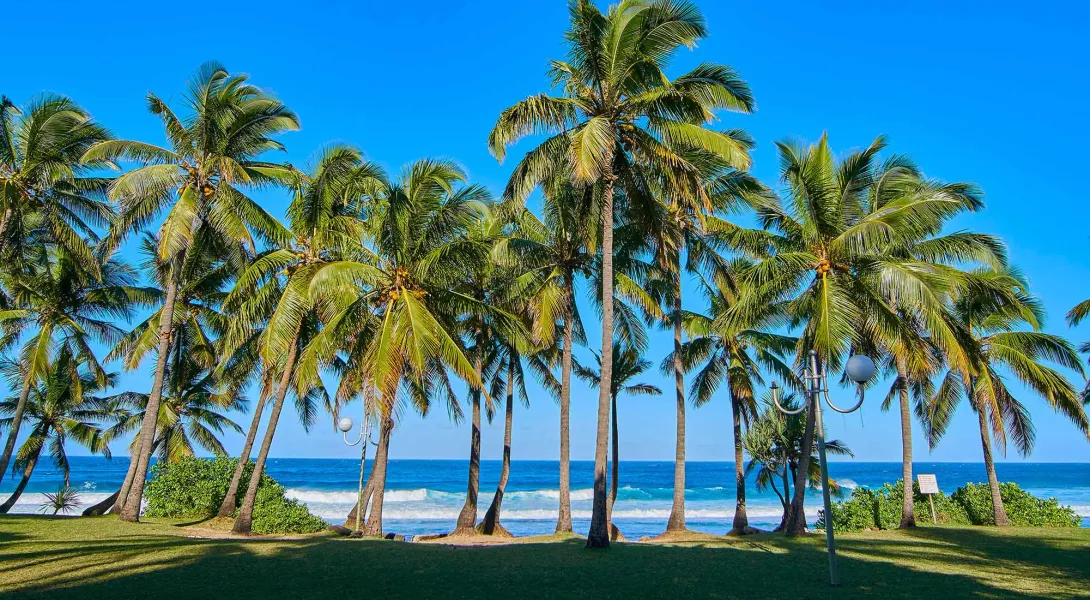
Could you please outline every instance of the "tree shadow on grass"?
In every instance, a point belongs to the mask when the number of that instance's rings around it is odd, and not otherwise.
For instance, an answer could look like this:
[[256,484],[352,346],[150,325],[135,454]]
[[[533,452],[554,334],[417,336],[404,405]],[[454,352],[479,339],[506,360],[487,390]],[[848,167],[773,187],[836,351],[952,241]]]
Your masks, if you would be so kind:
[[[163,598],[251,597],[318,598],[358,597],[393,598],[837,598],[985,598],[1076,597],[1085,587],[1085,567],[1071,567],[1073,551],[1027,540],[1028,559],[1019,560],[1020,552],[983,532],[931,529],[903,535],[849,536],[841,541],[840,568],[844,586],[834,589],[827,586],[827,556],[820,536],[791,540],[772,535],[721,542],[713,541],[682,545],[619,544],[607,551],[584,550],[582,540],[471,547],[318,537],[301,540],[195,540],[173,535],[107,536],[58,548],[31,535],[0,548],[0,589],[16,590],[20,597],[154,597]],[[1018,580],[1032,574],[1045,582],[1035,589]]]

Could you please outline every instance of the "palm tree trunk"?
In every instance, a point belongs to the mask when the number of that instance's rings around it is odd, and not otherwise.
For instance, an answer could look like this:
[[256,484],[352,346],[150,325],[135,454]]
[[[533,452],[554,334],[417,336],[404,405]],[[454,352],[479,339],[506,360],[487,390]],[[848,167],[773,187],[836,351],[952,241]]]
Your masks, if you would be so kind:
[[[141,509],[142,497],[156,431],[158,415],[165,381],[165,371],[170,352],[173,319],[180,275],[173,274],[168,285],[164,304],[160,319],[160,327],[157,359],[152,388],[142,422],[137,453],[135,457],[136,465],[130,490],[123,501],[120,516],[121,520],[138,523]],[[174,271],[180,271],[180,265],[175,265]]]
[[371,509],[362,535],[372,537],[382,537],[382,514],[385,488],[388,465],[388,453],[394,421],[390,416],[386,416],[381,426],[379,442],[374,461],[373,472],[374,481],[372,495]]
[[[471,392],[472,415],[470,456],[466,500],[458,517],[454,534],[473,533],[476,522],[479,487],[481,419],[481,390],[475,390]],[[482,371],[481,347],[478,343],[474,368],[479,379]]]
[[501,472],[496,492],[483,520],[481,532],[486,535],[509,535],[499,522],[503,497],[509,478],[511,463],[512,426],[513,419],[514,377],[514,363],[516,359],[512,356],[509,363],[506,396],[505,424],[504,435],[504,445]]
[[898,529],[904,529],[917,527],[914,512],[914,502],[912,436],[912,428],[907,375],[907,361],[902,355],[895,358],[895,365],[898,377],[897,382],[899,401],[901,425],[902,457],[902,473],[903,487],[902,512]]
[[258,431],[265,402],[263,398],[258,400],[254,410],[254,415],[230,483],[225,496],[217,513],[217,517],[231,517],[235,512],[237,505],[237,493],[245,468],[249,461],[250,453]]
[[281,377],[265,434],[241,507],[232,529],[236,533],[250,533],[252,526],[252,516],[258,488],[265,464],[275,433],[279,418],[290,384],[298,352],[298,341],[299,327],[291,338],[291,347],[284,366],[284,371]]
[[612,426],[611,447],[611,478],[607,511],[607,519],[609,523],[610,541],[620,541],[625,539],[613,521],[613,509],[618,495],[619,485],[619,430],[617,404],[617,395],[612,393],[611,404],[611,422]]
[[13,492],[4,504],[0,506],[0,514],[6,514],[15,504],[25,489],[38,460],[40,452],[40,449],[30,457],[24,470],[22,478]]
[[734,455],[736,486],[736,504],[731,533],[741,535],[749,534],[748,518],[746,504],[746,488],[742,440],[740,404],[731,392],[731,402],[733,425]]
[[5,210],[2,217],[0,220],[0,258],[2,258],[3,251],[6,244],[6,233],[10,219],[13,213],[12,209],[9,205]]
[[673,363],[676,397],[676,437],[673,494],[673,502],[666,530],[668,532],[686,530],[684,492],[685,488],[686,424],[686,413],[684,383],[684,375],[681,358],[682,328],[680,258],[679,251],[677,270],[675,274],[675,284],[673,336],[674,348]]
[[609,434],[610,382],[612,378],[613,317],[613,201],[615,177],[612,172],[611,163],[607,162],[603,175],[604,184],[602,204],[602,331],[600,380],[597,416],[592,516],[586,544],[587,548],[609,548],[609,521],[607,516],[606,479],[607,446]]
[[574,335],[574,305],[575,299],[572,273],[566,273],[565,281],[568,303],[568,308],[564,318],[564,335],[562,352],[560,408],[559,507],[558,520],[555,533],[572,533],[570,490],[570,390],[572,363],[572,347]]
[[992,454],[989,429],[985,413],[982,407],[976,407],[986,470],[993,503],[993,510],[995,525],[1002,527],[1011,525],[1003,503]]
[[[95,512],[91,509],[99,509],[100,505],[96,505],[88,510],[95,514],[107,514],[118,513],[122,509],[124,501],[127,497],[135,477],[136,468],[137,464],[134,456],[130,456],[130,464],[127,470],[126,476],[118,493],[114,495],[114,501],[101,510],[104,512]],[[154,454],[156,450],[163,441],[163,437],[160,436],[153,445],[152,454]],[[85,511],[84,516],[91,516]],[[104,500],[102,504],[106,504]]]
[[2,481],[7,471],[16,443],[23,416],[33,381],[29,370],[24,378],[18,401],[14,412],[12,418],[11,428],[6,442],[2,456],[0,456],[0,481]]
[[807,487],[807,480],[815,434],[815,412],[812,404],[818,400],[814,395],[808,392],[807,397],[808,408],[806,412],[806,422],[797,471],[794,474],[794,492],[790,508],[784,527],[787,536],[796,536],[805,534],[807,530],[807,525],[804,506]]
[[[360,517],[361,522],[365,520],[367,514],[366,509],[373,494],[374,480],[374,462],[372,468],[367,478],[361,496],[353,506],[346,518],[344,526],[355,529],[357,514],[362,503],[364,512]],[[368,443],[365,439],[364,443]]]

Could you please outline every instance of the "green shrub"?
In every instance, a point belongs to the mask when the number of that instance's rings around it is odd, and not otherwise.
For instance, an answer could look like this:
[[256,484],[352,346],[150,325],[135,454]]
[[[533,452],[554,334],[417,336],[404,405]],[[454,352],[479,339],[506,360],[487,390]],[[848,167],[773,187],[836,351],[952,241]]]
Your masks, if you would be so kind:
[[[832,510],[834,531],[840,532],[873,529],[894,529],[900,524],[903,492],[903,481],[899,480],[893,484],[885,484],[878,489],[856,488],[848,500],[833,503]],[[940,493],[933,497],[937,519],[940,524],[969,524],[970,520],[962,506]],[[915,517],[918,524],[931,524],[932,520],[927,496],[919,492],[918,485],[914,484]],[[821,528],[825,527],[824,511],[820,511],[817,527]]]
[[[1060,505],[1056,499],[1043,499],[1035,497],[1012,482],[1000,483],[1000,494],[1011,525],[1020,526],[1047,527],[1080,527],[1080,519],[1073,509]],[[955,491],[951,498],[956,502],[963,506],[971,523],[977,525],[994,525],[994,514],[990,486],[985,483],[967,485]]]
[[[221,457],[210,459],[187,457],[171,463],[156,463],[152,469],[152,478],[145,487],[145,497],[148,503],[145,514],[152,517],[185,518],[201,519],[215,516],[223,500],[238,460]],[[260,533],[313,533],[323,529],[326,525],[321,519],[309,513],[304,504],[285,498],[285,489],[267,474],[262,474],[254,507],[252,526],[254,531]],[[243,474],[243,490],[253,471],[253,463],[248,463]],[[240,489],[239,504],[243,495]]]
[[259,533],[315,533],[323,530],[328,526],[322,519],[310,513],[305,505],[296,500],[286,498],[284,487],[273,481],[270,485],[259,488],[255,502],[252,524],[252,531]]

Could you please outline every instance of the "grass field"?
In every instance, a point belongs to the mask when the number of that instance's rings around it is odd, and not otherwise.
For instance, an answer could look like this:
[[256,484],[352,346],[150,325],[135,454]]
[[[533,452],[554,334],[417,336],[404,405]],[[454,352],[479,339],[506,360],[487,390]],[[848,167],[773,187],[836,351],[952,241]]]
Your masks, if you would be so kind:
[[538,538],[511,545],[474,547],[351,539],[322,535],[300,539],[198,539],[193,529],[160,519],[141,524],[124,524],[112,517],[72,519],[31,516],[0,516],[0,595],[24,598],[246,597],[319,598],[580,598],[914,598],[1086,598],[1090,593],[1090,529],[923,528],[913,532],[872,532],[838,537],[842,588],[832,589],[826,585],[827,562],[822,535],[792,541],[771,534],[734,539],[710,536],[674,545],[639,543],[619,544],[607,551],[586,551],[580,539]]

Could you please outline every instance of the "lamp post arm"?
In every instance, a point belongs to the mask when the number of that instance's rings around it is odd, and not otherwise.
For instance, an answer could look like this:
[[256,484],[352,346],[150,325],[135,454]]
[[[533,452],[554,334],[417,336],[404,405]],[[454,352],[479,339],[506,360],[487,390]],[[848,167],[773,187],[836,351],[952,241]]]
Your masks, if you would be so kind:
[[823,392],[826,403],[831,409],[839,413],[846,414],[856,411],[860,408],[864,400],[864,394],[862,385],[859,386],[859,400],[855,405],[847,409],[840,408],[831,401],[828,390],[827,378],[823,377]]

